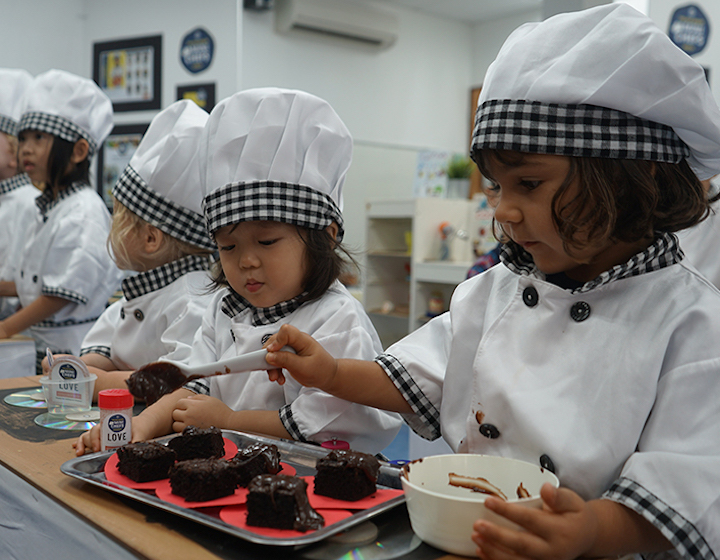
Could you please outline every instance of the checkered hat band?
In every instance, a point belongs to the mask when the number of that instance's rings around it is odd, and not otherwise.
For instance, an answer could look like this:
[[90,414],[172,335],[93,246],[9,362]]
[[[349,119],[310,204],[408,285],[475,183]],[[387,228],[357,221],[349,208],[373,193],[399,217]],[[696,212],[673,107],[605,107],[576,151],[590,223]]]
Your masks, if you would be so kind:
[[276,221],[295,225],[311,229],[324,229],[334,221],[339,225],[338,242],[344,233],[342,216],[336,204],[328,195],[306,186],[281,182],[266,181],[247,183],[232,183],[219,188],[204,198],[203,205],[208,230],[214,232],[225,226],[246,221]]
[[18,130],[18,123],[14,120],[4,115],[0,115],[0,132],[2,132],[12,136],[17,136]]
[[90,155],[94,154],[97,148],[96,143],[89,134],[64,117],[40,112],[31,112],[23,114],[19,124],[18,131],[29,130],[37,130],[51,134],[73,143],[82,137],[88,142],[90,150]]
[[636,117],[624,112],[592,105],[551,104],[520,100],[488,100],[477,108],[472,145],[472,151],[488,148],[533,153],[617,159],[634,159],[676,163],[689,156],[690,150],[669,126]]
[[148,187],[144,180],[129,164],[112,189],[112,193],[118,201],[144,220],[169,235],[198,247],[211,250],[216,248],[205,227],[205,223],[202,216],[165,198],[155,191]]

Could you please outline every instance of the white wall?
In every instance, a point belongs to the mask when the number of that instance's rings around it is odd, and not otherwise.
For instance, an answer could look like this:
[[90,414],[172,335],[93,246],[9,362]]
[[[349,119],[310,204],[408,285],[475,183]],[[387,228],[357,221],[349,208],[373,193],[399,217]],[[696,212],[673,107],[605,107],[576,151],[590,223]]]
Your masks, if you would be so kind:
[[34,0],[28,1],[0,0],[0,11],[3,29],[0,35],[0,47],[2,54],[2,67],[22,68],[34,75],[52,68],[59,68],[82,75],[87,75],[86,64],[81,55],[85,43],[84,32],[84,8],[85,0]]

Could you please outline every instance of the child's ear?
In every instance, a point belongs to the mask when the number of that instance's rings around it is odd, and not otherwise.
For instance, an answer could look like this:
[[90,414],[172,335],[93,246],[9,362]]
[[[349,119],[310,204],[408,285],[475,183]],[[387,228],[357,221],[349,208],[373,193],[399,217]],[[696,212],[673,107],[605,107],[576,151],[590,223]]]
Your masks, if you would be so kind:
[[72,153],[70,159],[71,163],[75,165],[79,164],[87,158],[89,154],[89,145],[87,141],[83,137],[75,142]]
[[333,238],[331,239],[337,240],[337,237],[339,230],[337,223],[333,222],[330,225],[325,228],[325,231]]
[[164,235],[162,231],[156,227],[150,224],[145,224],[145,230],[143,233],[143,238],[146,254],[153,254],[159,250],[162,247],[164,239]]

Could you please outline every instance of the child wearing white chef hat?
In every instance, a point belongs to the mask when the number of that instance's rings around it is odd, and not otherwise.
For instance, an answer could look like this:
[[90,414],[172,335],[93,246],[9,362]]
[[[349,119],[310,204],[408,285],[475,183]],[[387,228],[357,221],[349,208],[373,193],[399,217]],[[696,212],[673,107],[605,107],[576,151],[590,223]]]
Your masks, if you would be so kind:
[[18,157],[21,167],[34,183],[43,187],[43,193],[35,199],[37,211],[15,270],[14,282],[4,285],[2,295],[19,296],[22,308],[0,323],[0,339],[28,329],[36,342],[38,374],[46,350],[77,355],[83,338],[107,305],[108,299],[118,288],[122,275],[111,259],[105,245],[110,225],[110,215],[101,197],[89,184],[90,159],[112,128],[112,103],[93,81],[59,70],[50,70],[36,77],[25,93],[22,114],[18,128]]
[[[720,293],[685,260],[673,232],[692,226],[708,215],[709,201],[699,181],[720,171],[720,112],[708,88],[702,68],[675,46],[648,18],[620,2],[525,25],[510,35],[487,74],[478,107],[471,152],[498,197],[494,217],[504,236],[502,263],[457,286],[448,311],[390,347],[373,362],[335,360],[299,330],[284,326],[268,346],[268,362],[287,369],[296,380],[354,401],[401,412],[416,431],[429,438],[443,437],[455,451],[505,456],[526,461],[556,472],[562,488],[542,487],[543,509],[534,510],[488,497],[486,507],[523,527],[520,532],[485,521],[475,522],[473,539],[482,558],[571,558],[661,552],[660,557],[713,558],[720,554],[720,505],[715,488],[720,487]],[[298,355],[279,351],[285,343],[296,348]],[[276,371],[270,377],[281,382],[286,378]]]
[[[302,91],[263,88],[239,92],[218,104],[211,113],[200,143],[199,155],[205,220],[219,251],[220,266],[214,279],[218,288],[196,335],[188,364],[200,365],[258,350],[283,324],[290,323],[312,333],[332,355],[369,359],[382,350],[379,337],[360,304],[337,279],[344,265],[340,244],[343,234],[342,191],[352,152],[352,140],[347,128],[327,102]],[[283,388],[269,381],[265,370],[248,373],[223,375],[193,381],[156,401],[133,420],[133,440],[143,440],[182,430],[189,425],[248,431],[297,440],[321,443],[336,438],[363,452],[377,453],[387,446],[400,428],[400,419],[393,414],[355,404],[292,383]],[[87,448],[100,449],[96,429],[77,440],[76,452],[81,455]]]
[[[26,237],[25,231],[33,222],[37,212],[34,202],[40,191],[32,185],[28,176],[19,171],[17,161],[17,129],[21,114],[22,96],[32,81],[32,75],[25,70],[0,68],[0,281],[13,282],[13,267],[17,264],[18,256]],[[17,311],[18,302],[17,297],[0,298],[0,320]]]
[[125,381],[133,371],[160,358],[183,360],[189,356],[194,333],[200,326],[203,313],[209,304],[210,266],[215,247],[206,229],[201,207],[202,198],[197,157],[198,142],[209,113],[188,99],[174,103],[154,117],[130,161],[113,188],[114,206],[112,226],[109,239],[115,261],[120,269],[139,272],[122,281],[123,297],[104,312],[83,340],[80,356],[96,375],[95,394],[106,388],[126,388]]

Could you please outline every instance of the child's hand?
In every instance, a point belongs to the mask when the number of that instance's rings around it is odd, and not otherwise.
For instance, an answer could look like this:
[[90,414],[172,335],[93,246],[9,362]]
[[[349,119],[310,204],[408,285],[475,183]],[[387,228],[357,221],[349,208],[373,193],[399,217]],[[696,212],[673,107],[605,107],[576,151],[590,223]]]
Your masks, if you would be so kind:
[[[295,327],[285,323],[274,336],[269,339],[265,347],[268,351],[266,358],[268,363],[279,368],[275,370],[270,370],[268,374],[271,381],[276,381],[281,385],[285,382],[285,378],[280,368],[288,370],[296,380],[304,386],[324,389],[332,380],[337,369],[337,362],[321,345],[310,336],[300,331]],[[295,350],[296,354],[278,351],[287,345]]]
[[525,532],[500,527],[484,520],[474,522],[472,539],[478,546],[478,556],[483,559],[525,558],[554,560],[573,559],[581,556],[590,549],[595,541],[598,528],[598,521],[594,512],[584,500],[574,492],[565,488],[555,488],[546,483],[541,490],[543,510],[530,509],[520,505],[508,503],[496,498],[489,498],[484,502],[487,508],[524,528]]
[[87,453],[101,451],[100,430],[100,425],[98,424],[88,431],[83,433],[73,444],[76,452],[76,456],[81,456]]
[[229,423],[228,419],[232,412],[228,406],[218,399],[210,397],[206,395],[194,395],[180,399],[176,404],[172,414],[173,420],[173,431],[178,432],[182,432],[184,428],[191,425],[203,429],[213,426],[220,428],[229,427]]

